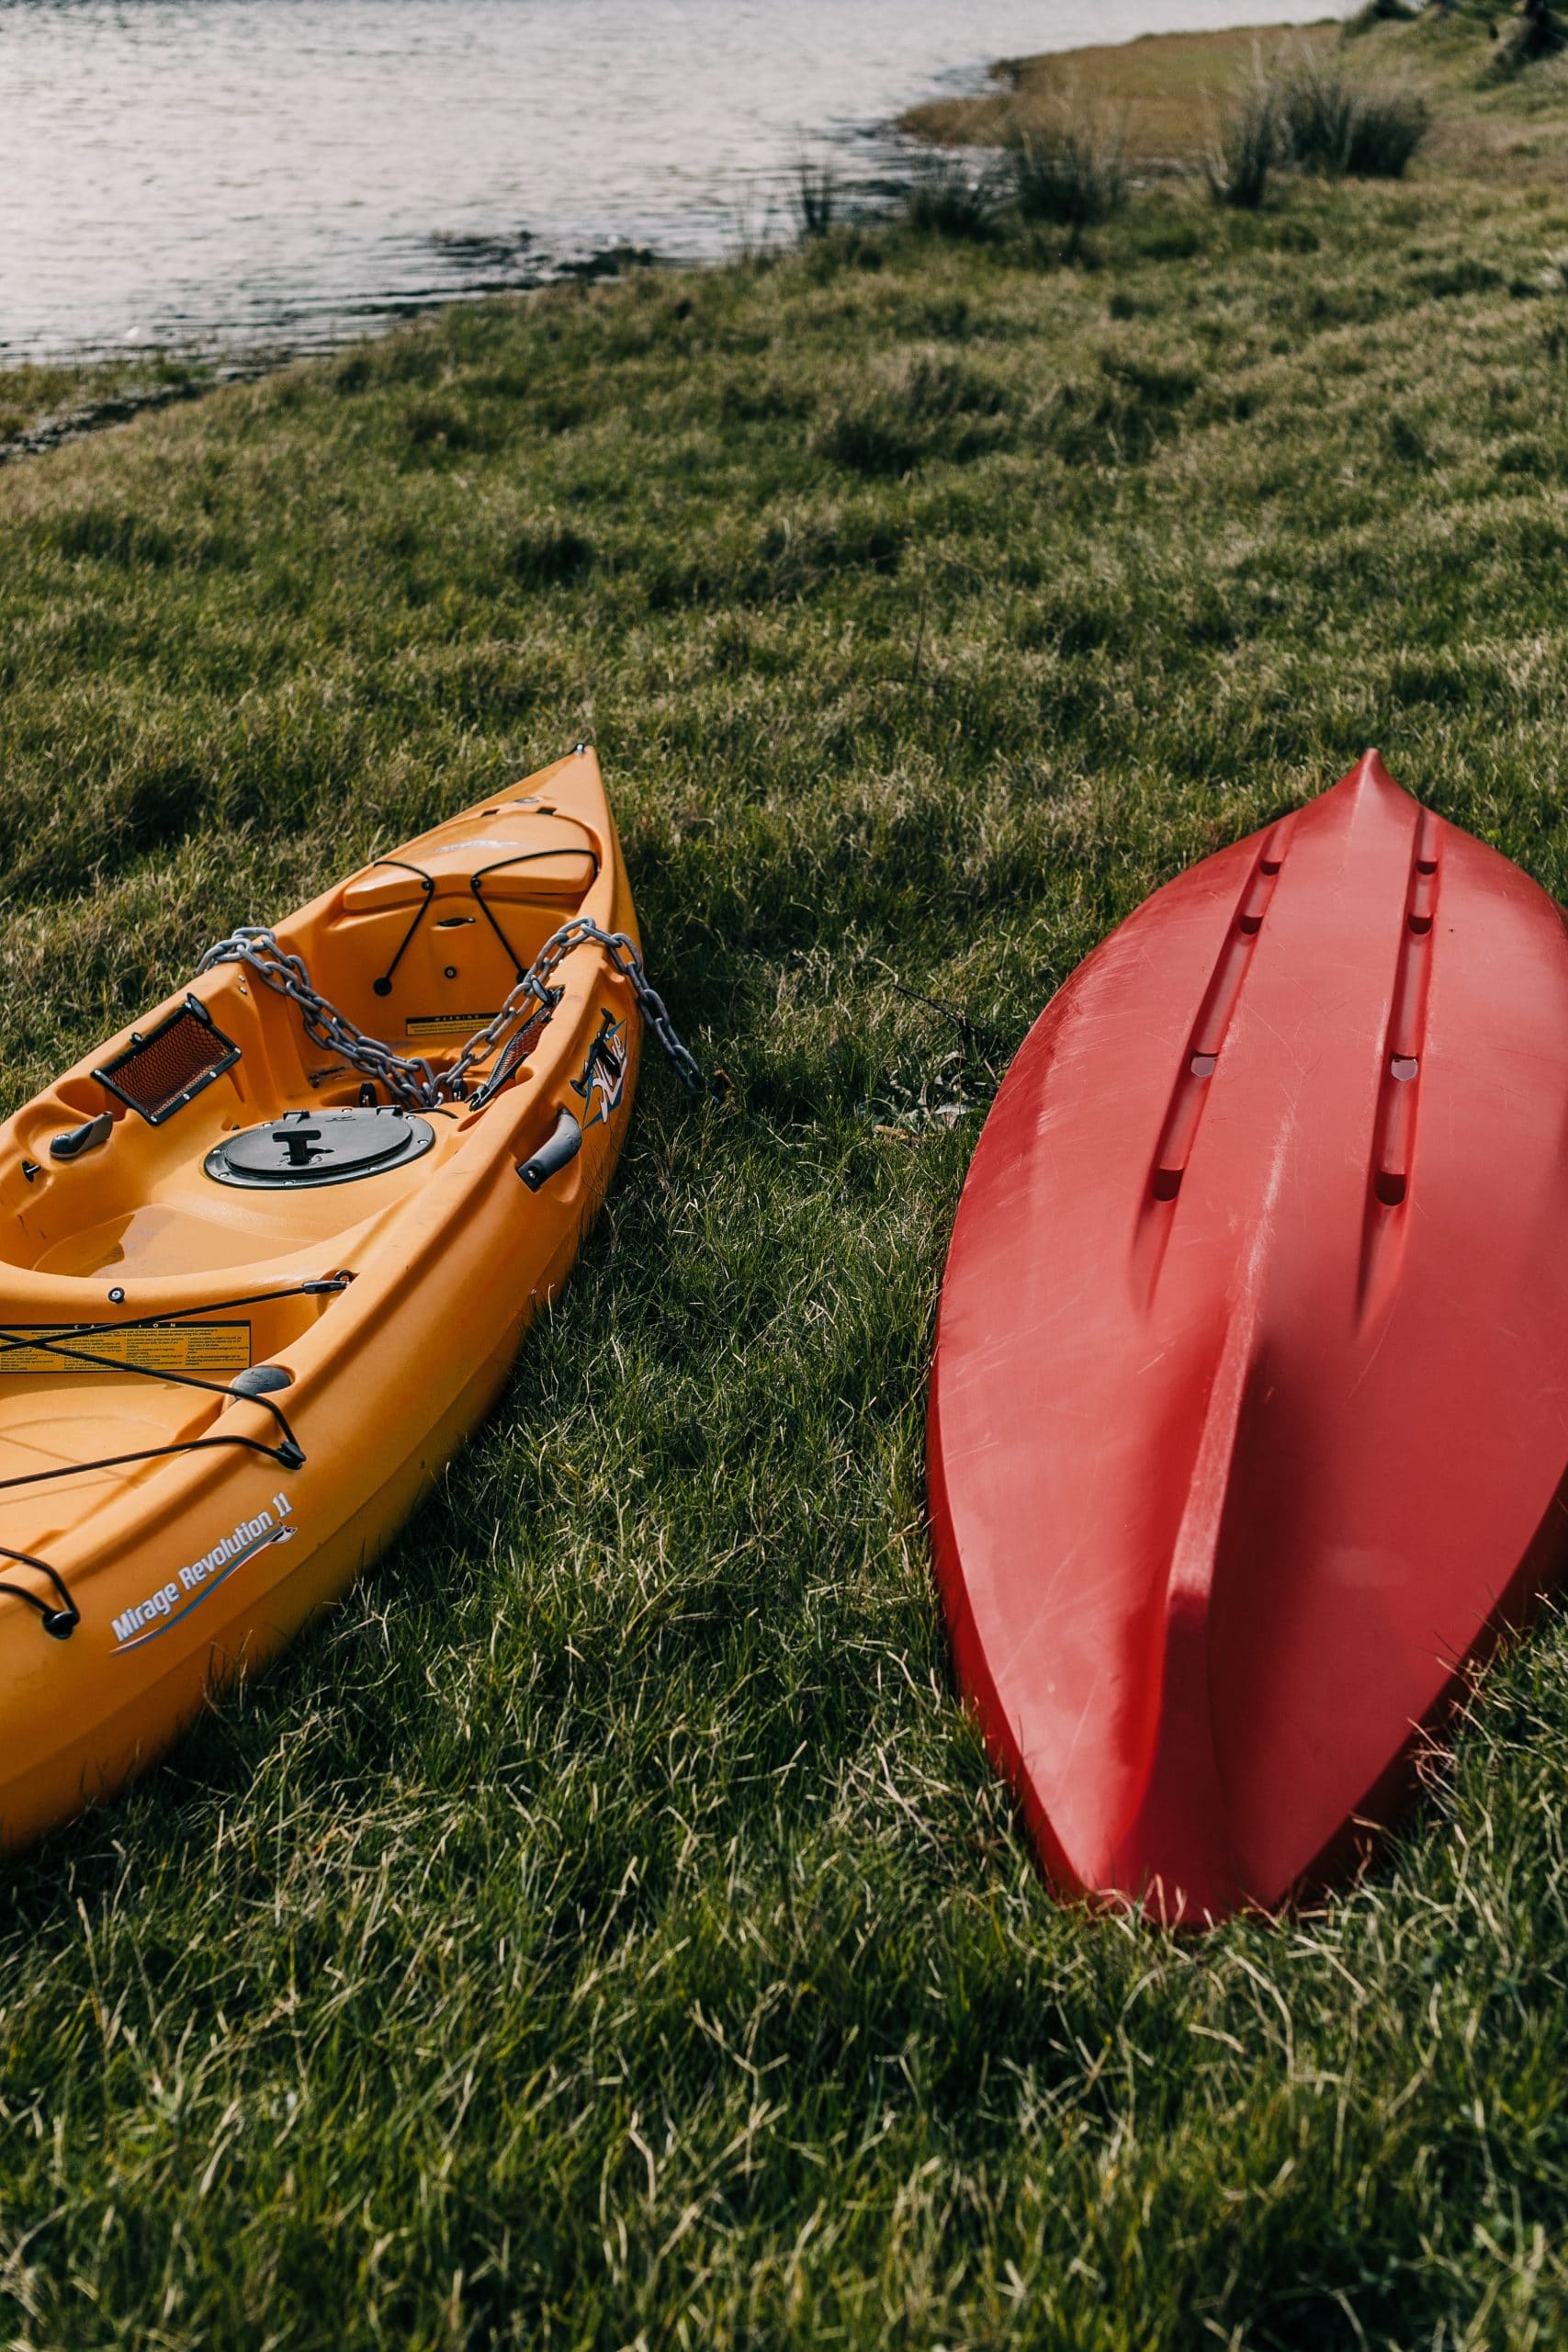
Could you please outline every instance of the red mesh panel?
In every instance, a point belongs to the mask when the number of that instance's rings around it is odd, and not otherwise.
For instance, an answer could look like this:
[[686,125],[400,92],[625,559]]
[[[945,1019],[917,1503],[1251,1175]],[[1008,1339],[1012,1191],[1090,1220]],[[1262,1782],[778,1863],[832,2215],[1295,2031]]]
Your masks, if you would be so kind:
[[113,1061],[94,1072],[101,1083],[155,1125],[238,1058],[240,1050],[208,1020],[187,1004]]
[[515,1038],[512,1050],[513,1059],[518,1062],[526,1057],[550,1019],[554,1009],[553,1002],[542,1007],[528,1022]]

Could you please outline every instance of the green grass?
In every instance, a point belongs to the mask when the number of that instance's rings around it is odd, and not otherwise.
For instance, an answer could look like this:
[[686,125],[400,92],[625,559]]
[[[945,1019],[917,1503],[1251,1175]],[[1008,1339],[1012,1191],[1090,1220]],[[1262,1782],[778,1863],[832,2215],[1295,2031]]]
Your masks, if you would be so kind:
[[[1469,175],[1457,133],[1399,187],[1298,182],[1261,214],[1232,215],[1196,187],[1145,192],[1063,266],[1061,235],[999,216],[985,241],[839,227],[792,257],[475,309],[7,467],[0,476],[0,1021],[7,1104],[189,971],[206,944],[592,731],[617,805],[657,980],[731,1099],[698,1113],[650,1067],[612,1202],[495,1420],[349,1603],[130,1795],[9,1868],[0,1962],[0,2286],[6,2341],[22,2347],[591,2346],[1550,2346],[1568,2334],[1568,1628],[1554,1618],[1498,1668],[1409,1827],[1361,1887],[1285,1926],[1239,1922],[1201,1943],[1055,1908],[953,1695],[922,1523],[921,1413],[928,1339],[947,1228],[992,1079],[1054,986],[1154,884],[1330,782],[1372,741],[1412,788],[1568,896],[1568,296],[1541,272],[1568,242],[1568,189],[1527,155]],[[1561,77],[1484,100],[1527,145],[1560,137]]]
[[263,373],[268,362],[262,353],[218,364],[155,352],[93,364],[26,364],[0,370],[0,465],[152,409],[175,405],[198,398],[218,380]]

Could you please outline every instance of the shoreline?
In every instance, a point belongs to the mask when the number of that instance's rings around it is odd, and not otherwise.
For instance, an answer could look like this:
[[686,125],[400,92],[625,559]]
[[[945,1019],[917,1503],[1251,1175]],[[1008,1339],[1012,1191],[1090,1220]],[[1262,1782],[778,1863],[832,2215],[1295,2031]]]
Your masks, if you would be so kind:
[[255,382],[292,367],[332,361],[348,351],[406,333],[432,317],[495,300],[526,300],[558,287],[617,282],[631,269],[723,266],[719,264],[670,263],[645,248],[607,247],[577,261],[567,261],[531,283],[481,287],[330,339],[212,352],[140,346],[128,353],[0,365],[0,469],[142,415],[202,399],[228,385]]
[[[261,288],[250,304],[251,265],[239,247],[209,284],[197,269],[187,290],[169,294],[156,272],[128,309],[95,307],[88,294],[59,313],[42,312],[25,332],[19,307],[17,339],[0,351],[0,431],[17,402],[17,380],[30,371],[64,372],[90,390],[107,368],[121,378],[162,359],[195,368],[254,367],[256,352],[292,360],[339,348],[445,307],[604,272],[632,247],[604,231],[578,232],[547,209],[530,226],[443,224],[439,206],[415,243],[428,246],[428,277],[400,228],[356,286],[319,283],[313,262],[299,258],[294,275]],[[942,60],[918,40],[901,71],[885,70],[874,92],[861,92],[852,75],[835,74],[840,93],[818,94],[818,111],[802,119],[818,126],[757,154],[723,204],[717,185],[689,198],[690,237],[671,213],[661,229],[632,235],[632,245],[655,247],[662,266],[724,262],[750,243],[775,242],[788,233],[795,159],[807,153],[832,171],[851,201],[870,212],[889,184],[906,178],[928,136],[925,115],[938,127],[947,110],[981,104],[1003,40],[1036,29],[1015,7],[957,33]],[[1185,0],[1180,14],[1212,11],[1235,0]],[[1115,21],[1147,19],[1150,0],[1135,0]],[[1092,30],[1076,12],[1062,30]],[[1058,51],[1070,72],[1084,51]],[[1263,12],[1292,0],[1252,0]],[[647,192],[656,212],[662,198],[651,181]]]
[[[148,413],[201,400],[226,384],[255,381],[289,363],[284,357],[269,357],[250,363],[237,361],[205,371],[196,363],[171,380],[144,383],[120,381],[124,364],[110,360],[84,362],[76,368],[54,372],[69,373],[81,391],[88,393],[95,379],[107,379],[107,389],[69,407],[51,407],[36,412],[32,420],[6,430],[4,410],[0,410],[0,469]],[[0,370],[0,399],[4,398],[13,378]]]
[[[1328,47],[1344,41],[1345,18],[1318,17],[1292,23],[1141,34],[1121,41],[995,60],[986,72],[991,87],[919,102],[881,126],[878,136],[933,151],[994,151],[1068,105],[1120,131],[1130,168],[1143,181],[1197,174],[1224,96],[1254,62],[1303,42]],[[493,301],[527,303],[563,287],[617,283],[637,269],[672,275],[722,271],[759,251],[785,254],[794,240],[784,230],[756,245],[744,234],[739,252],[707,260],[668,258],[643,247],[610,246],[542,272],[536,283],[484,286],[329,340],[180,355],[142,346],[125,355],[0,367],[0,469],[160,410],[199,401],[215,390],[381,345],[436,319]],[[1470,93],[1458,122],[1438,120],[1427,158],[1472,159],[1481,149],[1517,159],[1537,154],[1549,168],[1568,151],[1568,140],[1540,139],[1544,121],[1526,129],[1503,102],[1503,91],[1479,94],[1472,74],[1481,38],[1477,24],[1460,17],[1448,26],[1387,23],[1354,44],[1357,56],[1439,96]],[[891,172],[874,182],[877,195],[844,211],[871,229],[897,214],[898,180]]]

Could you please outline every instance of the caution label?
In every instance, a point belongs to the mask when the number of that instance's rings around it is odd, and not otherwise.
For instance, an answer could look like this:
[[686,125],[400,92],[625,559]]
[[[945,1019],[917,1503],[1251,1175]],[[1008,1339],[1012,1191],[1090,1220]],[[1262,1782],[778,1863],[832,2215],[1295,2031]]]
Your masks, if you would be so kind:
[[406,1035],[412,1040],[451,1035],[468,1035],[487,1026],[495,1016],[493,1012],[451,1013],[410,1017],[406,1023]]
[[[249,1367],[252,1358],[250,1323],[233,1321],[157,1325],[107,1330],[91,1327],[8,1326],[0,1330],[0,1376],[96,1374],[121,1368],[150,1374],[180,1374],[216,1378]],[[36,1332],[57,1344],[47,1347],[25,1344],[28,1334]]]

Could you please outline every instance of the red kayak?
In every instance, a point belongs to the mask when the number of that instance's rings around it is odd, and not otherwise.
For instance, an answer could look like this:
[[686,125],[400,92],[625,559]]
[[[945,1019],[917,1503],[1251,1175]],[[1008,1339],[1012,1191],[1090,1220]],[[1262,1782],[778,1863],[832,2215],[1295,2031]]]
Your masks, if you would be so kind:
[[937,1563],[961,1679],[1062,1892],[1145,1902],[1166,1921],[1195,1925],[1281,1900],[1348,1867],[1409,1785],[1416,1736],[1439,1719],[1461,1673],[1568,1561],[1568,936],[1557,907],[1515,865],[1410,799],[1371,752],[1333,791],[1157,891],[1086,961],[1033,1027],[995,1102],[963,1193],[942,1292],[931,1392],[929,1464]]

